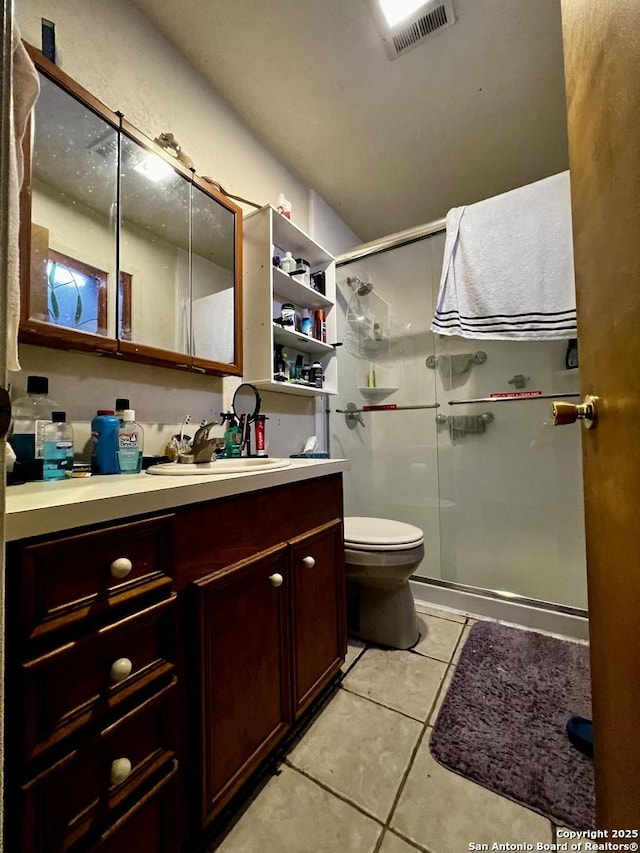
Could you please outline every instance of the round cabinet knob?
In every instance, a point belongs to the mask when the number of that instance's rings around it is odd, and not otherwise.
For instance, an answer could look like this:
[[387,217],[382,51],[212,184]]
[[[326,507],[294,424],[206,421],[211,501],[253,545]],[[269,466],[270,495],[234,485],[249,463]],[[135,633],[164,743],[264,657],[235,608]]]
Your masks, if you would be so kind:
[[125,781],[131,773],[132,767],[131,761],[127,758],[122,757],[114,760],[111,765],[110,772],[110,781],[111,785],[116,785]]
[[114,560],[110,565],[110,572],[113,577],[117,579],[121,579],[127,576],[131,571],[133,567],[132,561],[129,558],[121,557]]
[[113,682],[120,682],[127,678],[132,673],[132,663],[130,659],[126,658],[120,658],[113,662],[110,669],[110,676]]
[[279,573],[275,573],[269,576],[269,580],[272,586],[276,587],[280,587],[283,583],[283,576]]
[[312,568],[315,566],[316,562],[314,557],[309,555],[310,556],[305,556],[302,560],[303,565],[308,568]]

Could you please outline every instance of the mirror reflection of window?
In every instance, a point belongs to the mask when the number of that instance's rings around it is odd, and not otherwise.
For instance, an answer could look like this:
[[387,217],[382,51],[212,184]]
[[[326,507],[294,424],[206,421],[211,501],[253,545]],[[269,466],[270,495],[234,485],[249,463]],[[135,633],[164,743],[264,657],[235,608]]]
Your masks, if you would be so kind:
[[107,273],[74,260],[54,251],[50,251],[47,263],[47,322],[56,325],[96,334],[107,335]]

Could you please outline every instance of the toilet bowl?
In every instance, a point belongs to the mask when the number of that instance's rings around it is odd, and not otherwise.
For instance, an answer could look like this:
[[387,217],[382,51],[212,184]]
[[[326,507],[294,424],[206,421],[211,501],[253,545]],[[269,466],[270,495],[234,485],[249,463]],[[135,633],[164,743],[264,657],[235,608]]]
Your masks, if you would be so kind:
[[415,645],[419,638],[419,629],[415,607],[409,584],[409,578],[424,556],[423,531],[412,525],[387,519],[364,517],[345,517],[344,522],[345,556],[347,587],[347,608],[350,633],[363,639],[394,648],[405,649]]

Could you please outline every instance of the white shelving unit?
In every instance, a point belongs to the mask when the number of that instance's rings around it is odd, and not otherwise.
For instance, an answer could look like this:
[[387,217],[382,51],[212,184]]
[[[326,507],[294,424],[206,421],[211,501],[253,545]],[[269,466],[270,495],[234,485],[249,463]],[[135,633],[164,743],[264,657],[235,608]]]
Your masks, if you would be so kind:
[[[292,222],[279,214],[270,204],[244,217],[243,252],[244,380],[264,390],[298,395],[337,394],[337,362],[334,344],[336,340],[335,275],[335,261],[333,256],[314,241]],[[318,360],[323,365],[324,383],[322,389],[290,381],[284,382],[274,380],[275,344],[282,344],[289,362],[295,362],[297,356],[301,354],[306,365]],[[327,343],[275,323],[283,303],[294,303],[297,314],[307,308],[313,316],[313,310],[324,309]],[[325,295],[297,281],[273,265],[274,254],[278,251],[282,258],[287,250],[295,257],[309,260],[312,272],[325,272]]]

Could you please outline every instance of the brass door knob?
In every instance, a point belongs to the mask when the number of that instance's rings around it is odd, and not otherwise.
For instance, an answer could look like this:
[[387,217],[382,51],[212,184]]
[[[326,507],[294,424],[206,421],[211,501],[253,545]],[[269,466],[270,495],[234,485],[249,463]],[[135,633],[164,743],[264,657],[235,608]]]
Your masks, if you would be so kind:
[[574,423],[578,420],[583,420],[586,428],[590,428],[594,426],[597,418],[597,397],[590,395],[586,395],[583,403],[577,404],[573,404],[555,400],[552,404],[551,415],[554,426],[564,425]]

